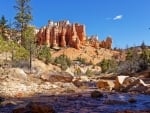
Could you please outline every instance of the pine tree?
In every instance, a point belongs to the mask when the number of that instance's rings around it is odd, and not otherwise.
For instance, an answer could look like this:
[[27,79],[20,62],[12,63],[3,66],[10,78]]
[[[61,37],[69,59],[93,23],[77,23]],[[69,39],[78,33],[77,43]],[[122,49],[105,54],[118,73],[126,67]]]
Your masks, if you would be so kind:
[[25,45],[23,45],[25,49],[27,49],[29,52],[29,63],[30,61],[29,66],[30,71],[31,73],[32,63],[32,56],[34,53],[35,48],[36,44],[35,46],[35,40],[34,27],[30,26],[27,26],[25,30],[23,31],[24,43],[23,44]]
[[28,24],[29,24],[32,19],[31,10],[31,8],[29,4],[30,0],[16,0],[16,5],[14,7],[17,11],[16,16],[14,17],[16,21],[15,24],[16,22],[16,26],[21,33],[21,43],[22,45],[24,41],[23,32],[26,28]]
[[5,33],[6,31],[9,27],[7,23],[8,22],[5,17],[4,15],[3,15],[0,20],[0,33],[4,39],[5,37]]
[[141,48],[142,50],[146,49],[146,46],[144,40],[141,44]]

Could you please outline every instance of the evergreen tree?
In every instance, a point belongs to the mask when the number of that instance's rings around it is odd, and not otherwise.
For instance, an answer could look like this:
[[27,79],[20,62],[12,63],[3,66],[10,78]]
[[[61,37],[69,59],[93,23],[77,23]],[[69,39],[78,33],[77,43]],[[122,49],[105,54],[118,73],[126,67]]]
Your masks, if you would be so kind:
[[28,50],[29,52],[29,63],[30,61],[29,66],[30,71],[31,73],[32,63],[32,55],[34,54],[35,46],[36,48],[35,39],[34,27],[30,26],[27,26],[25,30],[23,31],[24,43],[23,44],[24,48]]
[[144,40],[141,44],[141,48],[142,50],[146,49],[146,46]]
[[16,5],[14,7],[17,11],[16,16],[14,17],[16,21],[16,26],[21,33],[21,45],[24,41],[23,32],[26,28],[28,24],[29,24],[32,19],[31,10],[31,8],[29,4],[30,0],[16,0]]
[[4,39],[5,37],[6,39],[5,34],[6,31],[9,27],[7,23],[9,21],[6,20],[4,15],[3,15],[0,20],[0,33]]
[[141,54],[140,57],[141,62],[140,67],[143,69],[141,70],[146,70],[147,69],[150,62],[150,51],[149,50],[145,48],[146,49],[143,49]]

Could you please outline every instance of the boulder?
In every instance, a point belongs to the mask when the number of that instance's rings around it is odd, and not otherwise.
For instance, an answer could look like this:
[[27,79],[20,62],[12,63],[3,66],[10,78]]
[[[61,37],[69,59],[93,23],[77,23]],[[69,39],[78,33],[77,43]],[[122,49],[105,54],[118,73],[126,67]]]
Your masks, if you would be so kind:
[[49,105],[43,103],[37,102],[30,102],[30,103],[24,106],[18,107],[13,110],[13,113],[56,113],[53,107]]
[[147,91],[148,89],[148,84],[144,84],[146,83],[142,80],[136,77],[124,77],[126,76],[122,77],[122,79],[120,79],[121,80],[119,83],[119,76],[116,80],[115,83],[115,89],[120,91],[127,92],[138,92],[142,93]]
[[81,76],[79,76],[79,81],[85,82],[89,82],[90,80],[87,76],[83,75]]
[[74,74],[72,70],[70,69],[72,68],[68,68],[64,71],[72,75],[73,77],[74,75]]
[[144,83],[144,81],[138,78],[134,77],[128,77],[130,78],[126,78],[123,83],[123,86],[126,87],[134,87],[135,88],[139,86],[145,86],[146,88],[147,84]]
[[96,84],[96,86],[100,89],[106,90],[110,90],[111,91],[114,87],[115,85],[113,80],[99,80]]
[[114,89],[117,90],[119,90],[123,83],[125,79],[129,77],[130,76],[124,76],[120,75],[122,76],[117,76],[116,80],[115,81],[115,85]]
[[0,69],[0,73],[1,77],[0,75],[0,80],[6,80],[6,79],[10,81],[11,79],[12,81],[15,80],[26,81],[27,79],[27,74],[22,70],[24,69],[16,68],[10,68],[6,69]]
[[43,74],[41,77],[41,79],[46,81],[53,82],[72,82],[73,78],[72,75],[68,74],[70,73],[62,72],[50,72]]
[[15,101],[7,100],[5,102],[4,100],[1,104],[1,106],[5,107],[6,106],[18,105],[17,104]]
[[12,75],[13,77],[25,80],[27,79],[27,75],[24,71],[23,69],[17,68],[12,68],[11,71],[12,71]]

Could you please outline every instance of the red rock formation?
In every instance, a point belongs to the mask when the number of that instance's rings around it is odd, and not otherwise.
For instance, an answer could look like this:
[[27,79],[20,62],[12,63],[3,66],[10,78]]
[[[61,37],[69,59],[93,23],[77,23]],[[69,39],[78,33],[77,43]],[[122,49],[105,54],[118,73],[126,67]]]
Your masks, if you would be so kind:
[[56,47],[61,46],[59,47],[64,47],[68,46],[73,47],[77,49],[81,48],[80,47],[81,42],[83,43],[86,39],[85,27],[84,25],[76,24],[70,24],[69,21],[62,21],[55,23],[51,21],[49,21],[48,25],[45,27],[41,28],[37,34],[38,45],[42,45],[45,44],[49,47]]
[[107,49],[111,49],[112,43],[112,38],[111,37],[107,37],[106,40],[106,47]]
[[107,37],[105,41],[101,41],[99,46],[103,48],[110,49],[111,49],[112,43],[112,38],[111,37]]
[[[57,22],[49,21],[47,26],[42,27],[37,34],[37,39],[38,45],[42,45],[46,44],[49,47],[67,47],[65,46],[72,47],[78,49],[80,49],[81,46],[86,44],[86,35],[85,26],[77,23],[73,24],[70,24],[69,21],[63,21]],[[95,36],[91,36],[89,40],[89,45],[96,48],[102,48],[111,49],[112,43],[112,38],[110,37],[106,37],[108,38],[104,41],[98,41],[98,37],[97,35]]]
[[66,32],[67,31],[66,28],[62,28],[61,39],[61,44],[60,42],[61,47],[66,47],[66,42],[65,38]]

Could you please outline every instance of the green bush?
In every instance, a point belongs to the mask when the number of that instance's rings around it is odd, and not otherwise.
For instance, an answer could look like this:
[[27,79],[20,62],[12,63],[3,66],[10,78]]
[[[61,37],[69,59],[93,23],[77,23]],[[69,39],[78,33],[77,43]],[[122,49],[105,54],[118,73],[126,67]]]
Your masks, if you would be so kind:
[[93,75],[93,73],[91,69],[90,71],[89,67],[86,72],[86,75],[91,76]]
[[102,59],[102,62],[100,64],[102,71],[102,72],[106,72],[108,70],[109,66],[109,61],[104,59],[103,61]]
[[76,68],[74,73],[77,75],[80,75],[81,73],[81,69],[80,68]]
[[70,58],[67,57],[67,56],[63,54],[63,55],[58,56],[60,57],[56,57],[54,62],[57,64],[60,64],[61,66],[62,70],[66,70],[68,66],[69,68],[71,66],[71,62]]
[[77,57],[77,61],[81,62],[81,64],[86,64],[86,59],[85,58]]
[[42,60],[43,61],[47,64],[51,61],[51,57],[50,48],[45,45],[43,46],[42,47],[38,49],[37,55],[38,59]]
[[109,72],[115,72],[117,69],[118,64],[116,60],[114,59],[106,59],[108,60],[104,59],[98,64],[101,68],[102,69],[102,73]]

